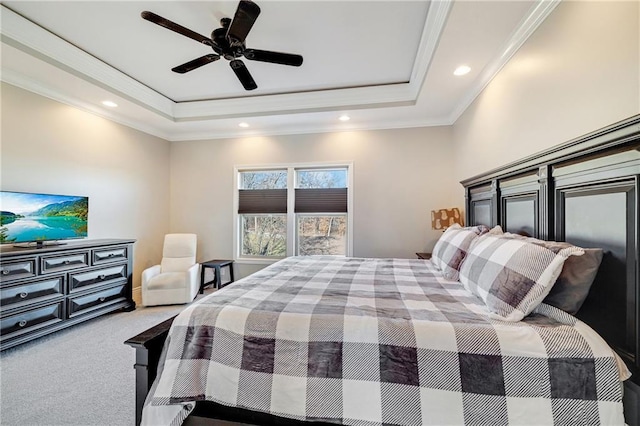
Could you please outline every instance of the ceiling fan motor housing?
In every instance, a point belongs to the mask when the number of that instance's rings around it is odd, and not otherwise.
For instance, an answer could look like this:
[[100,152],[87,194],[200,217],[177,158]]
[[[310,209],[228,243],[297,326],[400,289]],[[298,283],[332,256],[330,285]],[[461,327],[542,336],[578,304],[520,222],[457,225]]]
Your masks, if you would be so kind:
[[[246,47],[245,43],[240,41],[229,38],[227,38],[227,28],[223,26],[212,31],[211,38],[213,42],[212,47],[214,51],[228,60],[232,60],[242,56]],[[223,20],[229,20],[229,18],[223,18]]]

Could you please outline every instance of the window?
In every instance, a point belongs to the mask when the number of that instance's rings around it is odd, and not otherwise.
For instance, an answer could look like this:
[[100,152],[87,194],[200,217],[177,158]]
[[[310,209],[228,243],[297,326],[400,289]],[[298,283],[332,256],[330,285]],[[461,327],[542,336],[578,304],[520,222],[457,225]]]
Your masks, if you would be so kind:
[[338,255],[345,255],[347,251],[347,206],[348,202],[347,183],[347,169],[342,168],[334,169],[302,169],[296,170],[295,202],[296,224],[296,254],[303,255],[315,255],[319,254]]
[[235,217],[237,241],[237,259],[275,259],[293,255],[351,255],[350,229],[351,215],[349,209],[351,195],[349,188],[351,164],[336,166],[290,166],[276,169],[246,168],[236,168],[237,180],[237,208]]
[[244,171],[240,173],[240,184],[238,200],[238,212],[241,223],[241,233],[240,256],[282,257],[286,255],[287,242],[286,238],[287,188],[287,170]]

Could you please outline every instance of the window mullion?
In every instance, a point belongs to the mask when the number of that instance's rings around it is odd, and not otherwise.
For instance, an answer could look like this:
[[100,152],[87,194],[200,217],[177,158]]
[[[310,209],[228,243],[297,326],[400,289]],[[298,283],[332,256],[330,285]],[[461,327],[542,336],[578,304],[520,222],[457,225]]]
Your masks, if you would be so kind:
[[296,169],[293,167],[289,167],[287,171],[287,256],[292,256],[297,253],[296,238],[295,207],[295,195]]

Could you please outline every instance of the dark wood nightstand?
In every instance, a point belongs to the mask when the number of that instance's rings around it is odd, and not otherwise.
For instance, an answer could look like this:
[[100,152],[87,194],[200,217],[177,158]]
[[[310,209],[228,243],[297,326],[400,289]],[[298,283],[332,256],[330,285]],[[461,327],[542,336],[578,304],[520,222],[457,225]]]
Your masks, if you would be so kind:
[[427,259],[425,260],[431,259],[432,253],[417,252],[416,255],[419,259]]
[[[221,280],[221,267],[229,267],[229,273],[230,281],[224,284],[225,285],[234,282],[233,260],[221,260],[217,259],[215,260],[211,260],[201,263],[201,275],[200,294],[203,294],[205,287],[213,283],[215,289],[219,289],[223,287]],[[214,268],[214,279],[209,282],[204,282],[206,268]]]

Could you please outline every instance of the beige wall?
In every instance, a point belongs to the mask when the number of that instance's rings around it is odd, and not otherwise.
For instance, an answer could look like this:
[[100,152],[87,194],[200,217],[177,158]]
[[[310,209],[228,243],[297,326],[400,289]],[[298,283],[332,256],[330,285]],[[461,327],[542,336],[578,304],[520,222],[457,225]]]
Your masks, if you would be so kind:
[[[455,123],[453,133],[457,152],[456,180],[461,180],[559,144],[636,114],[640,113],[640,61],[639,2],[635,1],[563,1],[554,11]],[[463,192],[460,186],[457,194],[462,198]]]
[[138,241],[134,246],[134,287],[139,286],[141,270],[160,260],[163,235],[169,230],[169,143],[165,141],[7,84],[3,84],[1,106],[1,186],[3,190],[81,195],[89,196],[88,236],[92,239],[103,238],[133,238]]
[[[430,209],[453,206],[452,188],[456,185],[451,173],[452,158],[450,127],[408,129],[264,137],[189,142],[185,141],[171,143],[171,229],[175,232],[196,232],[199,237],[199,258],[203,260],[211,258],[233,258],[233,228],[234,166],[353,161],[354,186],[354,207],[353,256],[392,257],[415,257],[415,252],[431,249],[439,234],[430,229]],[[241,275],[257,269],[250,266],[238,265]]]

